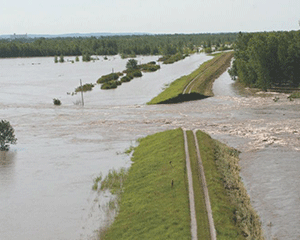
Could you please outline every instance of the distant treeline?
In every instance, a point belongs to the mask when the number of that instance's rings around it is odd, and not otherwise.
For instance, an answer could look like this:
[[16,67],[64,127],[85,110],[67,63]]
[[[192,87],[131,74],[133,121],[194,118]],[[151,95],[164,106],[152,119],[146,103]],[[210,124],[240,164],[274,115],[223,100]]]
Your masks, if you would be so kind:
[[58,56],[62,55],[67,56],[77,56],[85,54],[96,55],[114,55],[118,54],[131,55],[173,55],[179,52],[183,53],[195,50],[195,48],[201,46],[205,48],[215,46],[222,48],[226,45],[231,44],[236,40],[237,33],[222,33],[218,34],[184,34],[164,35],[118,36],[79,38],[58,38],[48,39],[44,38],[20,40],[0,40],[0,58],[15,57],[25,57],[48,56]]
[[292,31],[288,32],[275,32],[253,33],[239,33],[235,45],[235,60],[232,67],[229,72],[232,77],[238,79],[238,81],[250,87],[256,87],[265,90],[272,87],[299,87],[300,83],[300,31]]

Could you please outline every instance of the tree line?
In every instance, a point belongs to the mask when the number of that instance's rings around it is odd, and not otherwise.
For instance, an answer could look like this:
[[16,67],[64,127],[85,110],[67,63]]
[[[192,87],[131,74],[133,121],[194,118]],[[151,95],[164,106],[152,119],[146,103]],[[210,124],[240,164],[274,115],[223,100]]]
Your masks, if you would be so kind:
[[234,47],[235,51],[234,57],[235,59],[231,68],[229,71],[230,75],[238,81],[249,87],[256,87],[265,90],[274,87],[300,87],[300,31],[291,31],[289,32],[274,32],[252,33],[239,33]]
[[204,48],[213,46],[222,47],[226,45],[231,44],[236,40],[237,33],[226,33],[212,34],[206,33],[204,34],[182,34],[148,35],[108,36],[98,38],[94,37],[82,38],[84,37],[64,38],[53,38],[49,39],[44,38],[20,40],[10,40],[6,39],[0,40],[0,58],[17,57],[27,57],[50,56],[58,56],[62,55],[67,56],[77,56],[86,54],[95,55],[114,55],[118,54],[131,55],[173,55],[179,52],[183,53],[195,50],[195,48],[202,46]]

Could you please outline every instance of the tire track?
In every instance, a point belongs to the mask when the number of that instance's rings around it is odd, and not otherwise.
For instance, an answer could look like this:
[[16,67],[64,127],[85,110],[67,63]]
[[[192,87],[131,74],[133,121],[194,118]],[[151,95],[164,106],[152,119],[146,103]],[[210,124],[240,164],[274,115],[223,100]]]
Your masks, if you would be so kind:
[[205,175],[204,166],[203,166],[199,148],[198,139],[197,141],[196,130],[193,131],[194,138],[197,154],[198,162],[200,171],[200,175],[202,180],[203,191],[204,195],[206,208],[208,216],[210,231],[211,240],[217,240],[216,236],[216,232],[215,228],[214,223],[211,206],[206,180]]
[[[193,86],[191,86],[195,81],[196,80],[208,70],[208,68],[204,69],[204,71],[200,72],[197,76],[190,81],[183,91],[183,94],[188,94],[186,93],[190,94],[193,88]],[[213,60],[212,65],[213,65],[217,63],[219,63],[217,62],[221,59],[218,59],[214,61]],[[190,86],[190,88],[188,92],[187,91]]]
[[191,239],[193,240],[197,240],[197,222],[196,218],[195,201],[194,195],[193,184],[192,174],[190,161],[188,145],[186,130],[183,129],[184,139],[185,150],[186,156],[186,164],[188,181],[189,193],[190,214],[191,218]]

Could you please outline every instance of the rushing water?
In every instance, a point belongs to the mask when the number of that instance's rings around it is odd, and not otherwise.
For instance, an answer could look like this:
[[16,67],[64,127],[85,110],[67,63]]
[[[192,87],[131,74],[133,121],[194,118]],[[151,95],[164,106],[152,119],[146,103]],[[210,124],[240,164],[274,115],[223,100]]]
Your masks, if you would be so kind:
[[[242,151],[241,158],[242,176],[255,208],[261,217],[267,239],[300,239],[300,203],[299,176],[300,164],[299,99],[291,102],[282,93],[278,102],[273,102],[273,96],[243,95],[234,86],[226,72],[215,82],[214,89],[215,97],[204,100],[171,105],[148,106],[144,104],[160,92],[162,87],[182,75],[189,73],[210,57],[200,54],[171,65],[163,65],[160,71],[153,73],[145,73],[143,77],[124,84],[114,90],[102,91],[97,85],[92,92],[84,94],[85,106],[75,105],[80,99],[79,95],[66,95],[79,85],[79,78],[85,83],[93,83],[103,74],[124,69],[127,61],[116,57],[89,63],[72,63],[54,64],[52,58],[0,59],[0,119],[8,119],[15,129],[19,144],[11,146],[10,152],[0,155],[0,239],[91,239],[99,228],[105,214],[102,208],[109,198],[108,194],[99,196],[97,192],[92,191],[93,179],[101,173],[105,175],[111,168],[130,166],[130,158],[122,153],[140,137],[160,131],[181,127],[203,130],[220,140]],[[158,59],[156,57],[139,57],[138,61],[143,63]],[[61,98],[62,106],[57,107],[52,104],[52,98]]]

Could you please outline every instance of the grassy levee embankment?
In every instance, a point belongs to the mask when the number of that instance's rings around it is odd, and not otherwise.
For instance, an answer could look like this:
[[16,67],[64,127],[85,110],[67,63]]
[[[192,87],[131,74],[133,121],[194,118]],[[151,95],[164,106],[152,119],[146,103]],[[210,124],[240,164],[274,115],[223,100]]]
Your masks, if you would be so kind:
[[189,153],[191,165],[193,181],[194,194],[195,200],[196,217],[197,221],[197,227],[198,239],[201,240],[207,240],[211,239],[210,236],[210,229],[209,225],[208,216],[205,203],[205,199],[203,191],[202,183],[199,166],[198,162],[196,149],[194,137],[192,131],[187,131],[187,137],[189,149]]
[[[139,146],[135,148],[132,159],[133,162],[124,181],[119,206],[119,213],[110,227],[101,233],[102,239],[113,240],[168,239],[178,240],[191,239],[189,197],[185,158],[184,139],[182,129],[176,129],[154,134],[140,140]],[[239,176],[238,152],[211,138],[205,133],[198,131],[197,136],[206,178],[217,236],[217,240],[231,240],[235,239],[254,240],[263,239],[260,220],[250,205],[250,200]],[[210,240],[209,226],[198,166],[194,139],[192,131],[187,131],[190,158],[192,171],[196,210],[198,236],[199,240]]]
[[203,165],[205,170],[205,174],[209,192],[214,221],[218,240],[246,239],[257,240],[264,239],[261,227],[261,223],[258,216],[251,206],[249,197],[239,175],[240,169],[238,162],[239,160],[237,150],[229,147],[211,138],[206,134],[198,130],[197,135]]
[[155,239],[191,239],[190,226],[190,216],[186,170],[183,133],[181,129],[177,129],[152,135],[140,140],[139,146],[134,151],[132,160],[133,162],[129,170],[127,178],[124,184],[124,191],[121,196],[120,211],[111,227],[107,230],[103,239],[117,240],[118,239],[126,240]]
[[[177,103],[187,101],[202,99],[213,96],[212,87],[213,83],[230,65],[231,60],[233,56],[233,52],[225,52],[227,53],[218,54],[212,59],[204,63],[196,70],[190,74],[182,77],[176,80],[170,84],[170,86],[146,104],[158,104]],[[185,94],[184,91],[191,81],[194,81],[189,87]]]

